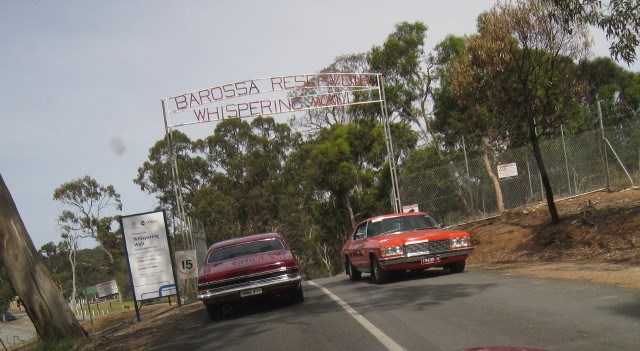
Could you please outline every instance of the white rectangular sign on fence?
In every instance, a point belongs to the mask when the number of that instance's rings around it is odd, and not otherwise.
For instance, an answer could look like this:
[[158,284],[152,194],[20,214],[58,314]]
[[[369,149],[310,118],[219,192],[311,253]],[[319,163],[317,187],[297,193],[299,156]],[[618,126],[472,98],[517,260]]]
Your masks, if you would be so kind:
[[165,220],[164,211],[153,212],[122,217],[121,222],[131,277],[133,291],[138,301],[177,294]]
[[510,163],[508,164],[499,164],[497,167],[498,176],[500,180],[505,180],[515,178],[519,177],[518,176],[517,164],[515,163]]

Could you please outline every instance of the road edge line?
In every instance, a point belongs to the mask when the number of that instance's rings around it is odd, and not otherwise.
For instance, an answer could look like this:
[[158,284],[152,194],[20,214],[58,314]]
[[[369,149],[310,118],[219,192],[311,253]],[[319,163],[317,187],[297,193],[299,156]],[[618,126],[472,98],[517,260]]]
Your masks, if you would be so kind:
[[403,348],[378,328],[366,319],[344,301],[328,289],[319,284],[312,281],[308,281],[309,284],[318,288],[335,301],[358,322],[389,350],[394,351],[403,351],[406,349]]

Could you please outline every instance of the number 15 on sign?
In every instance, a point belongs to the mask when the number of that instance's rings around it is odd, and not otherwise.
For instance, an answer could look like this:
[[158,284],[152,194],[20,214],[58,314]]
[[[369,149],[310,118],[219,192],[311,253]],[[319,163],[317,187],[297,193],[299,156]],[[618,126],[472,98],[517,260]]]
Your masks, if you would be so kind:
[[177,278],[180,279],[197,278],[198,276],[197,258],[195,250],[189,250],[185,251],[175,251],[175,258],[177,269]]

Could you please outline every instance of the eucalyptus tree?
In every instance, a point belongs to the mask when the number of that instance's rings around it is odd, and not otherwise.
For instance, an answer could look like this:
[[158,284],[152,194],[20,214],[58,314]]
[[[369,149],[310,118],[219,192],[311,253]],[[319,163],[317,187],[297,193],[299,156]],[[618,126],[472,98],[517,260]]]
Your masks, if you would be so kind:
[[112,185],[103,186],[90,176],[85,176],[80,178],[64,183],[54,190],[53,199],[62,203],[66,208],[58,217],[58,223],[62,230],[63,238],[66,236],[72,246],[78,245],[76,241],[86,236],[94,239],[109,258],[110,262],[113,263],[113,256],[107,244],[107,238],[110,234],[110,225],[117,217],[105,215],[110,211],[118,211],[122,210],[121,196]]
[[[308,212],[299,216],[311,224],[303,229],[304,237],[300,244],[312,251],[324,269],[334,273],[340,267],[339,252],[346,238],[358,221],[371,215],[390,211],[389,199],[390,185],[386,163],[386,146],[381,122],[368,119],[358,119],[346,124],[337,124],[329,128],[322,128],[315,138],[308,140],[297,149],[288,160],[285,174],[296,174],[296,189],[290,189],[289,195],[298,191],[310,201],[298,204]],[[391,126],[391,131],[399,151],[405,151],[414,147],[418,137],[408,124],[398,123]]]
[[[514,139],[523,138],[530,145],[540,173],[552,222],[557,223],[560,219],[554,202],[552,188],[542,156],[539,141],[541,137],[554,134],[556,130],[569,115],[568,111],[582,99],[586,91],[585,84],[579,79],[576,63],[585,59],[589,51],[590,40],[586,26],[576,25],[571,31],[555,20],[552,12],[556,9],[547,2],[535,1],[517,1],[509,4],[500,3],[491,10],[480,15],[478,19],[478,34],[466,38],[466,49],[458,60],[453,60],[449,68],[452,94],[463,104],[490,118],[500,118],[505,127],[500,129]],[[480,107],[489,105],[485,111]]]
[[67,245],[63,240],[57,244],[50,242],[41,246],[39,252],[41,255],[46,266],[51,273],[53,279],[57,282],[60,289],[65,296],[70,296],[70,292],[72,289],[70,285],[71,279],[71,270],[67,254]]
[[[423,22],[401,22],[396,25],[395,31],[390,34],[381,46],[374,46],[368,54],[369,67],[372,72],[380,73],[384,75],[386,101],[392,121],[399,120],[410,124],[418,129],[421,142],[437,145],[437,137],[433,126],[432,103],[432,94],[434,87],[438,84],[437,65],[434,55],[426,51],[425,44],[428,28]],[[369,107],[368,111],[372,111],[373,107]]]
[[73,313],[35,248],[20,216],[16,206],[4,181],[0,175],[0,243],[0,261],[6,270],[7,274],[13,288],[24,304],[27,313],[41,340],[46,341],[53,341],[71,337],[76,338],[84,338],[86,335],[79,322]]
[[[174,209],[177,204],[175,196],[174,185],[171,168],[171,152],[168,145],[173,145],[180,181],[180,191],[185,197],[189,197],[199,189],[209,178],[211,174],[211,170],[205,156],[198,153],[199,146],[184,133],[176,130],[171,131],[172,143],[168,142],[167,137],[159,140],[149,149],[148,159],[138,168],[137,175],[133,182],[140,186],[141,190],[149,194],[154,194],[162,206],[166,205]],[[188,202],[184,205],[188,206]]]
[[589,91],[588,90],[590,102],[600,101],[603,115],[607,117],[607,125],[618,125],[628,121],[632,121],[640,116],[640,73],[628,71],[607,57],[601,57],[591,60],[587,60],[581,64],[581,75],[588,85]]
[[[474,47],[468,47],[467,42],[472,39],[449,36],[436,46],[437,60],[441,65],[440,70],[441,83],[434,93],[435,129],[442,134],[442,143],[451,155],[454,150],[464,148],[469,151],[471,155],[480,155],[486,172],[492,184],[495,195],[497,210],[501,212],[505,210],[502,193],[498,178],[493,168],[494,159],[511,144],[511,135],[504,132],[509,125],[509,121],[496,115],[492,102],[480,97],[481,93],[474,89],[473,84],[480,84],[466,75],[471,67],[480,71],[482,67],[473,67]],[[459,89],[454,93],[451,89],[461,84],[471,84],[463,89]],[[462,187],[457,187],[460,198],[465,200],[465,193],[461,191]],[[464,78],[469,79],[463,83]]]
[[200,189],[194,193],[190,200],[192,207],[191,214],[205,224],[209,238],[218,240],[239,235],[264,231],[278,231],[281,201],[288,201],[282,197],[282,188],[288,180],[281,178],[282,166],[300,138],[299,134],[293,132],[287,124],[277,123],[271,117],[257,117],[249,123],[239,119],[231,119],[220,122],[216,127],[213,135],[198,141],[200,151],[206,155],[212,174]]
[[610,52],[615,59],[620,59],[629,64],[636,60],[637,51],[640,44],[640,9],[637,0],[611,0],[607,1],[593,0],[545,0],[558,7],[550,13],[563,24],[567,30],[571,30],[576,25],[591,25],[599,28],[604,31],[611,44]]

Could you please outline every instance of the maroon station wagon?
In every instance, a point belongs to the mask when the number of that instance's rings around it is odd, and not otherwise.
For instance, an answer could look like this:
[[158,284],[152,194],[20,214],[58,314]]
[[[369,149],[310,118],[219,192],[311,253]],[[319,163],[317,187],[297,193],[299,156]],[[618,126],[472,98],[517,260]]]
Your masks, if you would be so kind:
[[302,279],[297,261],[281,235],[277,233],[266,233],[237,238],[219,242],[214,244],[209,248],[199,273],[198,282],[198,299],[204,302],[211,320],[222,316],[222,305],[266,295],[286,295],[294,302],[302,302],[304,298],[301,285]]

